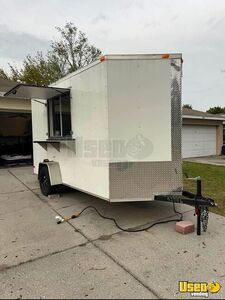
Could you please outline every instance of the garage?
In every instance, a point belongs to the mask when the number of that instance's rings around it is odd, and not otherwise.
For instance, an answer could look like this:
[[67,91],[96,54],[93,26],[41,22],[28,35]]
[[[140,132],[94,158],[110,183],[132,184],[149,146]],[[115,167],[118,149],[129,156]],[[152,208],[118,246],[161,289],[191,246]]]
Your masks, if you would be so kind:
[[182,139],[182,154],[183,158],[200,157],[216,155],[220,155],[223,142],[223,125],[224,117],[219,115],[215,115],[195,110],[184,108],[183,111],[183,116]]
[[184,125],[182,131],[182,150],[183,156],[184,158],[191,157],[197,157],[215,155],[217,154],[216,147],[216,126],[208,126],[188,125]]
[[0,166],[5,166],[17,164],[32,163],[32,134],[31,115],[32,114],[28,113],[1,112],[0,113]]
[[32,131],[31,110],[31,106],[30,99],[16,98],[5,97],[4,95],[6,91],[17,85],[17,83],[9,80],[0,78],[0,167],[12,166],[20,164],[32,164]]

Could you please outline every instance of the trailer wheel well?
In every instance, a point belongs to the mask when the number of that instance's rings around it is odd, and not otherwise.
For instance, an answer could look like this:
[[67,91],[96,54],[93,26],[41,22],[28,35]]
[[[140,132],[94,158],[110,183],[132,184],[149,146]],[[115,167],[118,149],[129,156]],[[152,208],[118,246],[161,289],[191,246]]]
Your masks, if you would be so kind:
[[40,180],[40,172],[42,168],[46,167],[48,171],[49,175],[50,182],[52,186],[64,184],[62,182],[60,167],[58,162],[50,161],[45,161],[41,163],[39,163],[38,174],[38,180]]

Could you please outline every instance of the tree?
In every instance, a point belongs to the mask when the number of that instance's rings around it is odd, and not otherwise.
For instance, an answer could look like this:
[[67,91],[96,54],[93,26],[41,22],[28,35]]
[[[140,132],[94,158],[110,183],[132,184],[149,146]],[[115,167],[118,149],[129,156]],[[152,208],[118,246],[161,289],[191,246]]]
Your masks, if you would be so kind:
[[184,108],[192,109],[192,105],[190,104],[184,104],[183,107]]
[[225,107],[215,106],[217,107],[210,107],[209,110],[207,110],[208,113],[215,114],[225,114]]
[[15,81],[19,81],[23,83],[39,85],[47,85],[57,80],[61,77],[61,72],[60,72],[58,64],[48,58],[49,57],[45,58],[42,53],[43,52],[37,52],[36,56],[32,58],[29,54],[23,62],[23,68],[19,70],[15,67],[10,65],[11,71],[11,78]]
[[63,75],[73,72],[82,67],[90,63],[95,60],[101,55],[101,51],[93,46],[94,45],[89,45],[88,40],[85,34],[77,29],[78,28],[72,24],[74,23],[67,23],[64,28],[56,27],[62,38],[58,41],[52,41],[51,46],[51,50],[48,55],[56,62],[61,62],[60,68]]
[[0,71],[0,77],[6,76],[12,80],[21,82],[23,83],[39,85],[48,85],[72,72],[73,72],[97,59],[101,54],[100,50],[92,45],[90,45],[86,36],[83,32],[79,31],[73,23],[67,23],[63,28],[55,27],[60,34],[59,40],[52,41],[50,45],[50,49],[44,57],[43,53],[38,51],[36,55],[33,58],[30,54],[24,59],[22,68],[20,69],[14,66],[10,65],[10,74],[8,77],[4,70]]
[[10,79],[9,78],[5,71],[1,68],[0,69],[0,78],[6,79]]

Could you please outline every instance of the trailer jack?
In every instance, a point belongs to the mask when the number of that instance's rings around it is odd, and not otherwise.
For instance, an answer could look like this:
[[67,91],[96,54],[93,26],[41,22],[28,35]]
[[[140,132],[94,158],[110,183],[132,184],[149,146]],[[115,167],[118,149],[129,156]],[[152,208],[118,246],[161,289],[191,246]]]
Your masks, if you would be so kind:
[[201,226],[204,232],[206,232],[207,228],[209,215],[208,212],[208,208],[211,207],[217,207],[217,205],[214,201],[213,199],[204,197],[202,195],[202,186],[201,177],[197,176],[199,177],[193,178],[189,178],[187,179],[196,181],[196,194],[186,191],[182,191],[182,195],[155,195],[155,200],[160,201],[170,202],[177,203],[181,203],[193,206],[195,207],[195,214],[197,217],[197,235],[201,235]]

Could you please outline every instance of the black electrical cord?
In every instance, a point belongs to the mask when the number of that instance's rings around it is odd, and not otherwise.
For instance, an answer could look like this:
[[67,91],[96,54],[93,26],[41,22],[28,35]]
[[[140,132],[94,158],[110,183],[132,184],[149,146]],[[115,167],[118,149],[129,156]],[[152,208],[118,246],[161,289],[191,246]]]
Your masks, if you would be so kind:
[[83,209],[78,215],[73,215],[72,214],[71,219],[74,219],[78,217],[85,211],[89,209],[92,209],[96,211],[96,212],[101,218],[113,221],[117,228],[121,230],[121,231],[134,233],[137,232],[145,231],[151,228],[156,225],[163,224],[171,222],[175,222],[182,221],[183,219],[183,214],[180,212],[176,211],[174,200],[172,200],[173,202],[173,209],[176,214],[180,215],[180,217],[179,219],[175,219],[169,220],[159,221],[155,222],[144,228],[136,229],[125,229],[120,226],[115,219],[111,217],[107,217],[103,215],[93,206],[88,206]]

